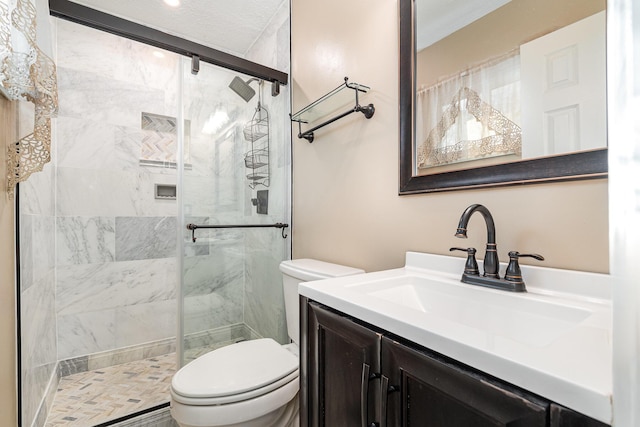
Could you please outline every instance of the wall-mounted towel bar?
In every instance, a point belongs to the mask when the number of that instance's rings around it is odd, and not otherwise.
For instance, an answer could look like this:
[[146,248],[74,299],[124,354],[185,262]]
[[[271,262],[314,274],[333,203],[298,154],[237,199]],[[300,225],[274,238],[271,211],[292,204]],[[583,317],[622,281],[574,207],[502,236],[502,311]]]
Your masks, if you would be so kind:
[[289,228],[289,225],[284,223],[266,224],[247,224],[225,225],[198,225],[190,223],[186,226],[192,233],[192,241],[196,243],[195,230],[198,229],[217,229],[240,228],[278,228],[282,230],[281,234],[283,238],[287,238],[287,234],[285,234],[285,228]]
[[[356,83],[349,83],[348,77],[344,77],[344,83],[311,104],[296,113],[291,115],[291,120],[298,123],[299,131],[298,138],[305,138],[310,144],[314,139],[314,132],[319,129],[336,121],[354,112],[361,112],[368,120],[375,114],[375,108],[373,104],[369,104],[365,106],[360,105],[359,100],[359,93],[366,93],[370,88],[367,86]],[[303,132],[302,129],[302,123],[309,124],[343,107],[348,103],[352,101],[355,96],[355,104],[352,108],[325,121]]]

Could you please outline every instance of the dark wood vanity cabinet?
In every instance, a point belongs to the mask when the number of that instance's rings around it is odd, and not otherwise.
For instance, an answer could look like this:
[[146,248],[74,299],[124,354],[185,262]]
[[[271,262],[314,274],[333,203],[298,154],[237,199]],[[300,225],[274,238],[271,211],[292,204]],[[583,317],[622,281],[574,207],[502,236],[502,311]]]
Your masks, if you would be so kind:
[[[381,383],[381,405],[380,418],[386,417],[386,425],[392,427],[408,426],[495,427],[501,426],[546,427],[547,403],[533,396],[520,393],[450,363],[435,356],[411,348],[383,336],[381,347],[382,372]],[[385,400],[387,408],[384,410]]]
[[579,413],[563,407],[554,403],[552,403],[550,407],[550,427],[608,427],[608,425]]
[[521,427],[603,427],[603,424],[567,409],[416,345],[398,340],[383,331],[371,327],[302,297],[301,302],[301,426],[306,427],[483,427],[514,426]]
[[373,375],[379,371],[380,361],[380,341],[381,335],[363,326],[312,303],[309,307],[309,330],[314,332],[308,343],[310,359],[310,369],[308,377],[309,403],[314,410],[309,413],[309,426],[360,426],[364,416],[366,426],[375,419],[374,406],[367,403],[375,401],[377,392]]

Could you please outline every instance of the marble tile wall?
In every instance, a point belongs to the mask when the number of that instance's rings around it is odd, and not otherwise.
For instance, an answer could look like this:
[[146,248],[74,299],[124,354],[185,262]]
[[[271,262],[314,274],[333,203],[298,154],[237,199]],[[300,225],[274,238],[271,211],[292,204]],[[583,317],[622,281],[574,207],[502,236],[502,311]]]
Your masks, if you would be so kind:
[[[257,216],[250,200],[256,195],[248,188],[243,161],[245,148],[241,127],[252,118],[257,97],[248,104],[226,87],[237,73],[203,64],[197,77],[190,74],[188,61],[165,57],[164,66],[152,57],[152,48],[63,21],[58,21],[58,39],[60,108],[58,136],[60,140],[56,198],[58,358],[63,361],[174,336],[176,330],[177,202],[154,199],[153,184],[176,184],[175,170],[140,166],[150,115],[175,117],[179,66],[185,67],[184,79],[185,117],[189,124],[188,155],[191,167],[185,171],[183,202],[188,223],[244,223],[260,221],[282,221],[287,208],[286,168],[285,109],[288,93],[272,99],[266,86],[264,102],[279,122],[273,125],[274,175],[279,186],[271,194],[273,217]],[[275,239],[275,246],[258,245],[268,256],[256,249],[250,251],[272,262],[247,262],[247,245],[254,244],[245,232],[198,230],[198,242],[193,243],[185,229],[185,257],[183,262],[185,333],[193,334],[243,323],[250,317],[255,325],[264,324],[263,332],[284,340],[280,280],[275,258],[281,259],[286,241]],[[280,306],[262,310],[258,301],[267,295],[253,291],[257,302],[245,305],[247,278],[267,277],[259,269],[271,269],[266,274],[274,282],[267,301]],[[256,52],[288,37],[288,8],[283,8],[272,29],[264,33],[268,43],[255,48]],[[229,121],[214,134],[203,131],[206,123],[218,111],[226,111]],[[288,44],[272,58],[262,58],[282,66],[282,52],[288,53]],[[263,230],[255,236],[280,235],[276,230]],[[155,147],[175,147],[159,140]],[[274,318],[261,322],[260,315],[268,315]],[[167,130],[159,129],[163,141]],[[106,55],[113,55],[112,61],[103,60]],[[248,306],[256,313],[246,315]]]
[[52,194],[55,181],[55,168],[53,163],[48,163],[42,172],[35,174],[26,182],[19,185],[20,199],[20,303],[22,368],[21,373],[22,395],[22,418],[24,425],[30,425],[36,419],[46,418],[49,390],[56,387],[56,368],[57,358],[55,300],[55,220]]
[[246,231],[246,240],[251,243],[246,249],[244,300],[244,320],[246,324],[260,335],[266,337],[270,337],[281,343],[289,342],[286,326],[286,318],[282,285],[282,277],[278,267],[285,254],[285,243],[278,229],[257,229]]
[[[257,229],[245,231],[245,259],[244,318],[246,325],[261,335],[271,337],[282,343],[290,342],[287,334],[282,287],[282,278],[278,266],[282,259],[290,259],[290,238],[283,239],[279,230]],[[270,148],[271,174],[269,192],[269,208],[268,215],[256,215],[254,209],[250,209],[253,221],[269,223],[282,222],[290,223],[290,156],[291,126],[288,115],[271,114],[271,141]],[[270,25],[247,53],[247,59],[268,65],[279,70],[290,73],[290,40],[289,3],[283,0]],[[281,94],[276,97],[267,96],[263,100],[268,112],[290,111],[289,86],[281,86]],[[292,230],[288,229],[284,231],[290,235]],[[254,191],[250,197],[257,197]],[[256,190],[265,189],[258,186]]]
[[57,38],[59,113],[57,121],[58,159],[55,214],[57,279],[56,301],[58,360],[66,360],[174,337],[177,329],[176,283],[177,201],[154,199],[155,184],[176,184],[176,170],[139,165],[145,134],[142,126],[144,113],[176,117],[180,58],[165,51],[163,59],[153,56],[154,48],[62,20],[56,20]]
[[[201,69],[197,76],[190,75],[189,64],[185,62],[184,98],[188,100],[185,104],[185,119],[189,119],[191,128],[190,153],[192,169],[184,172],[183,203],[187,222],[215,224],[245,223],[244,205],[251,202],[245,191],[244,162],[244,144],[242,140],[242,125],[251,118],[255,107],[254,103],[247,104],[227,87],[236,73],[201,63]],[[245,282],[244,266],[245,262],[244,238],[242,232],[237,230],[211,230],[203,229],[196,232],[197,242],[191,242],[191,233],[185,231],[184,238],[185,257],[183,261],[183,326],[189,342],[185,343],[185,349],[190,351],[193,345],[190,341],[198,341],[198,348],[211,348],[220,335],[211,332],[244,323],[244,310],[243,297]],[[228,121],[214,132],[202,131],[210,117],[223,110],[228,115]]]

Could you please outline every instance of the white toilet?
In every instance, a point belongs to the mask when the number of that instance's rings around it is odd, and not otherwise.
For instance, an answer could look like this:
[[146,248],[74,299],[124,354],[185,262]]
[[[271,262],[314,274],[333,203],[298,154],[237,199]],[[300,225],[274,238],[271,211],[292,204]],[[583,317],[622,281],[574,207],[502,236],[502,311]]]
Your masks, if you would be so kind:
[[298,414],[299,366],[298,348],[299,336],[299,306],[298,283],[303,282],[363,273],[363,270],[310,259],[299,259],[281,262],[280,269],[283,274],[283,284],[288,333],[293,343],[282,345],[269,338],[241,342],[212,351],[187,364],[174,375],[171,385],[171,415],[181,427],[231,427],[235,426],[252,427],[297,427],[299,423]]

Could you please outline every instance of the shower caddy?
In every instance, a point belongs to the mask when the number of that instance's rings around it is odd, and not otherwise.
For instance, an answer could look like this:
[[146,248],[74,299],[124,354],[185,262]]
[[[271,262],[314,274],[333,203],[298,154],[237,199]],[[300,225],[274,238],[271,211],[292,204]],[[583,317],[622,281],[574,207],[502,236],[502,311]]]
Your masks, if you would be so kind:
[[262,105],[259,100],[255,113],[250,121],[245,124],[243,131],[244,138],[247,143],[248,149],[244,157],[245,167],[250,170],[246,177],[249,181],[249,187],[254,190],[257,185],[269,186],[270,175],[269,164],[269,115],[267,110]]
[[[369,91],[370,87],[356,83],[349,83],[348,77],[344,77],[344,83],[294,114],[290,115],[291,121],[298,122],[299,131],[298,138],[304,138],[311,144],[314,140],[314,132],[319,129],[336,121],[354,112],[361,112],[368,119],[374,116],[375,110],[373,103],[362,107],[359,102],[359,93],[365,93]],[[308,124],[335,111],[351,102],[352,96],[355,96],[355,105],[351,109],[341,113],[306,131],[302,132],[302,123]],[[349,90],[354,90],[352,95]]]

